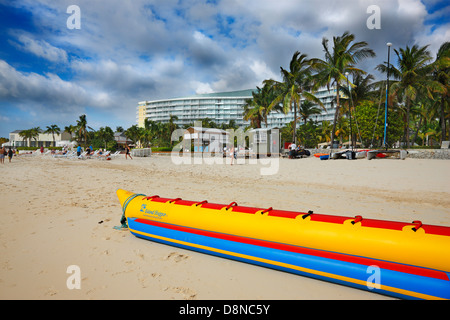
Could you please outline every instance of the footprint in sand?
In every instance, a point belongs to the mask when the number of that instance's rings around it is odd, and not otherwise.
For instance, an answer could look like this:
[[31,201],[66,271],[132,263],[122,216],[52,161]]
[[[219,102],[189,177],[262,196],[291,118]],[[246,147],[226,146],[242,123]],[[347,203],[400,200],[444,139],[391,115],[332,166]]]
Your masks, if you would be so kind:
[[152,280],[159,279],[157,278],[161,277],[161,274],[154,272],[150,274],[150,276],[149,277],[147,273],[140,272],[137,276],[138,276],[138,280],[142,287],[145,288],[146,288],[152,285]]
[[171,289],[173,292],[182,294],[184,300],[192,300],[196,299],[197,293],[193,290],[189,288],[181,287],[171,287]]
[[185,260],[189,258],[189,256],[185,255],[176,252],[172,252],[162,260],[169,260],[169,259],[174,261],[178,263],[179,262]]

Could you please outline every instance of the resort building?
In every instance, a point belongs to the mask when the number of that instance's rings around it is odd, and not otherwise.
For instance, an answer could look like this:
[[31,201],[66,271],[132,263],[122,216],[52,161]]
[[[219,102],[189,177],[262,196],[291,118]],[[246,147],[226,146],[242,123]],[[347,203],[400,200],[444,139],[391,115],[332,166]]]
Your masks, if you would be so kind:
[[[41,132],[36,137],[31,139],[31,141],[20,136],[20,132],[24,130],[16,130],[9,133],[9,139],[8,146],[15,147],[23,147],[21,146],[30,147],[48,147],[53,146],[53,135]],[[69,145],[71,138],[71,134],[64,131],[59,134],[54,134],[55,145],[58,146]]]
[[171,99],[148,101],[143,101],[138,103],[137,122],[139,127],[144,127],[144,122],[146,118],[156,122],[169,122],[170,116],[175,116],[179,119],[174,122],[180,126],[192,124],[197,120],[208,118],[219,124],[227,124],[230,120],[234,120],[238,126],[245,126],[250,123],[243,120],[243,109],[246,99],[252,98],[252,90],[244,90],[239,91],[209,94],[199,94],[194,96]]
[[[173,122],[180,126],[190,125],[201,119],[208,118],[218,124],[228,124],[230,120],[234,120],[239,127],[244,127],[249,125],[249,121],[244,121],[243,116],[244,107],[247,99],[251,99],[253,90],[250,89],[238,91],[204,94],[200,94],[192,96],[177,98],[149,101],[142,101],[138,103],[137,112],[137,123],[139,127],[144,127],[145,119],[165,123],[169,122],[171,115],[178,118]],[[314,94],[321,100],[327,110],[320,115],[316,115],[312,116],[312,120],[320,122],[324,120],[333,121],[335,107],[332,102],[336,94],[335,88],[330,90],[323,88]],[[294,120],[294,112],[291,111],[286,114],[274,112],[268,115],[268,127],[281,127]]]

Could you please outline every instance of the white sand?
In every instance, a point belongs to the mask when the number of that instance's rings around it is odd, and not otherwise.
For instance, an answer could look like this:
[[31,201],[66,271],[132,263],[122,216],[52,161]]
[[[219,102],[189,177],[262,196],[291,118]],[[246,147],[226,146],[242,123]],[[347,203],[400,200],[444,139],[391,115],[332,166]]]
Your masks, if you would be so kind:
[[[367,160],[334,160],[324,161],[314,158],[292,160],[280,159],[278,174],[264,176],[260,174],[261,164],[220,165],[194,164],[175,165],[168,156],[156,156],[126,160],[123,155],[110,161],[54,159],[48,156],[21,156],[0,166],[1,185],[0,190],[0,299],[391,299],[376,294],[295,275],[138,239],[128,232],[113,229],[119,222],[122,212],[116,194],[118,188],[143,194],[219,203],[236,202],[241,205],[300,211],[313,210],[317,213],[406,221],[420,220],[425,224],[450,225],[450,161],[409,159],[403,161],[387,159]],[[81,271],[81,289],[68,290],[66,283],[70,275],[66,271],[69,265],[78,265]]]

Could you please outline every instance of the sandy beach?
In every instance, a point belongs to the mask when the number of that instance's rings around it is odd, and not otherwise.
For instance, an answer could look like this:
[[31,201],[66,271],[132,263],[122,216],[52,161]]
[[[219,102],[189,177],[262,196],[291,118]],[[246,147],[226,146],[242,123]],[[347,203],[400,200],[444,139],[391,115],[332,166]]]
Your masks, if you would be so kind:
[[[123,213],[115,192],[119,188],[142,194],[230,204],[233,200],[241,205],[319,213],[411,222],[416,219],[429,224],[450,226],[450,160],[415,159],[337,160],[321,161],[315,157],[294,160],[280,159],[276,174],[261,175],[264,163],[224,164],[174,164],[170,156],[154,155],[148,158],[125,159],[124,154],[110,161],[56,159],[49,156],[21,156],[1,165],[0,210],[0,299],[165,299],[169,300],[238,299],[392,299],[384,296],[291,274],[138,239],[126,231],[115,230]],[[69,290],[66,283],[69,276],[66,269],[72,265],[79,266],[81,273],[81,288]]]

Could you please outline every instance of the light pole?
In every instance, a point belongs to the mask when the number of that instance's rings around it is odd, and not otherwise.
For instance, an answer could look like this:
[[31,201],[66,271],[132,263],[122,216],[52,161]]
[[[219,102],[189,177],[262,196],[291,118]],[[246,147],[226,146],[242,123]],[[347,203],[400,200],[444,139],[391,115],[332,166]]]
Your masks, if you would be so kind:
[[389,79],[390,61],[389,63],[390,57],[390,48],[392,45],[393,44],[389,42],[387,43],[388,49],[388,54],[387,69],[387,73],[386,92],[385,111],[385,117],[384,136],[384,140],[383,145],[387,150],[387,130],[388,122],[387,124],[388,104],[388,97],[389,83]]

